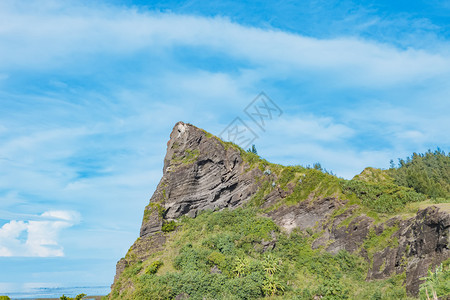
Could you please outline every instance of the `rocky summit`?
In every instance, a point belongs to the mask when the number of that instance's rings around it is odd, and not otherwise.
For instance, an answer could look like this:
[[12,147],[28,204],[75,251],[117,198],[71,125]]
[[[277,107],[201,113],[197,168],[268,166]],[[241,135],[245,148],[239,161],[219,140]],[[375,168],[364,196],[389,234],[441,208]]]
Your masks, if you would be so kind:
[[[450,210],[448,199],[433,200],[409,187],[399,186],[388,171],[370,168],[351,180],[341,179],[319,168],[275,165],[259,157],[190,124],[178,122],[170,135],[164,160],[163,175],[143,214],[140,236],[118,263],[110,299],[188,299],[250,299],[268,296],[301,299],[363,299],[368,296],[374,299],[399,299],[403,297],[417,297],[426,277],[439,266],[445,269],[449,263]],[[200,275],[208,279],[210,289],[193,288]],[[359,283],[350,283],[353,270],[343,266],[350,260],[361,275],[355,275]],[[337,269],[332,275],[313,264],[323,260],[323,268]],[[273,270],[265,268],[272,257],[276,257]],[[248,271],[240,271],[238,266],[247,260]],[[235,224],[221,223],[225,218],[236,218]],[[233,292],[233,282],[242,282],[238,292]],[[249,225],[232,213],[253,220]],[[238,294],[244,289],[244,283],[249,285],[247,294]],[[304,259],[308,254],[316,258],[316,262]],[[259,224],[265,224],[258,232],[252,228]],[[225,229],[236,224],[241,224],[238,229]],[[215,281],[221,282],[215,290]],[[432,286],[425,292],[432,293]],[[314,283],[304,284],[309,280]]]

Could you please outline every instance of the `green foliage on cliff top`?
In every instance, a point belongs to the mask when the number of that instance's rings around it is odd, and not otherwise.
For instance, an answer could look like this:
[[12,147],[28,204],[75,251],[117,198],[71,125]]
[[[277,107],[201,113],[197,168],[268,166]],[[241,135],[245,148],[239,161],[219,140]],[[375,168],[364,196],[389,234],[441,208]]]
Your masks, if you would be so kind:
[[[424,203],[430,197],[437,195],[441,196],[432,198],[432,203],[441,203],[450,202],[449,194],[439,193],[450,185],[448,177],[450,172],[450,158],[440,151],[423,154],[415,154],[399,167],[386,170],[371,168],[366,168],[361,174],[357,175],[351,180],[340,179],[323,169],[319,164],[315,164],[314,168],[299,166],[284,166],[272,164],[256,156],[252,153],[246,154],[255,156],[253,160],[249,160],[254,168],[258,167],[264,174],[259,180],[260,188],[250,201],[250,205],[257,207],[264,205],[267,196],[276,189],[281,189],[289,193],[284,199],[265,208],[265,211],[275,210],[282,205],[294,205],[307,199],[313,200],[318,198],[333,197],[346,201],[347,200],[362,207],[365,214],[375,215],[375,219],[379,219],[375,214],[382,214],[390,216],[411,210],[413,203]],[[426,178],[426,185],[418,179]],[[437,168],[433,173],[430,168]]]
[[361,201],[363,205],[379,213],[392,213],[397,212],[403,209],[407,203],[418,202],[426,200],[426,195],[418,193],[412,189],[400,186],[390,183],[378,183],[366,182],[358,180],[351,180],[349,181],[342,181],[341,186],[344,192],[348,194],[354,193]]
[[[351,180],[340,179],[315,164],[313,168],[300,166],[283,166],[269,163],[252,151],[248,152],[231,143],[226,143],[219,140],[227,150],[230,146],[239,151],[249,170],[258,168],[262,175],[256,179],[260,187],[245,209],[225,210],[218,212],[202,212],[194,219],[183,217],[177,222],[166,222],[164,228],[168,237],[164,250],[150,255],[145,261],[128,265],[125,269],[111,294],[110,299],[170,299],[189,295],[190,299],[256,299],[260,298],[283,299],[380,299],[407,299],[404,286],[405,274],[398,274],[386,280],[366,282],[365,277],[371,264],[374,253],[388,247],[396,247],[399,241],[393,236],[399,227],[395,224],[377,235],[372,228],[361,247],[366,253],[368,260],[342,251],[335,255],[329,254],[321,248],[313,250],[311,246],[316,233],[307,234],[295,230],[290,234],[282,233],[272,220],[258,214],[276,209],[283,205],[294,205],[306,200],[314,202],[318,198],[333,197],[342,201],[343,206],[334,212],[331,219],[344,213],[352,206],[358,205],[352,214],[341,222],[338,226],[347,226],[355,217],[364,214],[378,222],[396,214],[404,213],[411,205],[419,206],[431,202],[449,202],[449,158],[441,150],[424,154],[416,154],[388,170],[368,168]],[[448,269],[434,275],[433,288],[443,295],[448,287]],[[286,194],[280,201],[265,206],[266,197],[275,190]],[[149,212],[165,213],[157,206],[147,208]],[[433,199],[425,201],[429,196]]]
[[399,164],[397,168],[393,167],[389,170],[389,174],[394,178],[396,184],[403,186],[412,188],[419,193],[421,193],[433,198],[444,198],[450,201],[450,154],[446,155],[444,151],[438,149],[433,152],[429,150],[425,153],[421,154],[413,153],[412,157],[407,157],[406,160],[399,159]]

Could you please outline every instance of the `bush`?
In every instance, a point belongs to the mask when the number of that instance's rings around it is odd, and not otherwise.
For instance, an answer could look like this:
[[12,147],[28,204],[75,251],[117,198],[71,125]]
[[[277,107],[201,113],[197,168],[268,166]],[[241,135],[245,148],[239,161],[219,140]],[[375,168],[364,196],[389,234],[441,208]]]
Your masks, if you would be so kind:
[[194,247],[190,244],[187,244],[180,249],[179,255],[175,258],[174,263],[174,267],[179,270],[184,271],[188,271],[193,270],[198,271],[202,270],[205,271],[209,271],[207,260],[208,255],[213,251],[204,249],[198,247]]
[[417,193],[413,189],[404,187],[389,183],[380,183],[366,182],[358,180],[343,181],[340,183],[344,193],[350,194],[354,193],[361,200],[362,204],[380,213],[392,213],[398,211],[404,207],[407,203],[424,201],[427,197],[425,195]]
[[439,299],[445,299],[450,296],[450,258],[448,260],[436,267],[435,271],[428,270],[428,276],[420,279],[425,281],[420,287],[420,293],[421,297],[425,299],[427,294],[431,297],[435,293]]
[[201,244],[213,250],[217,250],[221,253],[228,254],[235,254],[235,245],[234,241],[240,238],[239,237],[239,236],[235,234],[221,233],[223,234],[214,235],[209,238],[204,240],[205,241]]
[[164,263],[158,260],[153,262],[152,262],[146,270],[145,274],[156,274],[158,270],[163,264]]
[[165,222],[162,224],[162,229],[161,229],[162,231],[167,233],[168,232],[174,231],[175,230],[177,226],[175,221],[171,220],[173,221]]
[[237,299],[255,299],[263,296],[262,287],[264,283],[264,277],[257,273],[252,273],[245,277],[239,278],[241,277],[231,279],[227,281],[224,287],[227,294],[232,295]]

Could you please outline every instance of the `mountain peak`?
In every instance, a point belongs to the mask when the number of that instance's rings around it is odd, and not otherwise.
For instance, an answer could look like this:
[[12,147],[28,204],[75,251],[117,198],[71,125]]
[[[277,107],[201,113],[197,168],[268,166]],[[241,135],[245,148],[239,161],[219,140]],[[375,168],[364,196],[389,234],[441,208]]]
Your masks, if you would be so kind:
[[257,190],[255,179],[261,172],[258,168],[247,172],[246,165],[241,155],[241,149],[223,141],[209,133],[190,124],[179,122],[174,126],[167,145],[167,150],[164,162],[163,176],[145,211],[141,231],[141,237],[161,230],[163,220],[172,220],[184,215],[195,217],[199,211],[209,209],[216,210],[241,205],[247,201]]
[[[157,253],[173,252],[174,243],[168,241],[169,237],[178,238],[170,233],[179,226],[189,226],[189,222],[181,216],[196,217],[203,210],[215,211],[249,205],[252,211],[256,211],[261,225],[269,219],[274,225],[267,234],[271,240],[257,239],[252,235],[244,238],[250,245],[246,251],[267,251],[284,245],[277,243],[278,236],[284,235],[284,239],[299,233],[310,242],[311,247],[305,255],[318,248],[332,254],[346,252],[365,260],[367,264],[366,281],[391,278],[396,274],[405,274],[404,286],[409,295],[417,295],[421,283],[420,278],[426,275],[428,268],[435,266],[449,258],[450,215],[443,205],[431,205],[425,194],[420,194],[410,188],[397,185],[385,170],[367,168],[352,180],[344,180],[320,170],[299,166],[283,166],[270,163],[263,159],[190,124],[177,122],[171,132],[164,161],[163,175],[145,210],[139,237],[127,254],[117,263],[113,292],[120,298],[134,288],[130,275],[134,267],[140,270],[151,270],[156,257],[170,265],[174,264],[174,258]],[[215,249],[206,249],[210,242],[203,241],[200,234],[184,241],[186,248],[193,244],[209,253]],[[236,247],[236,241],[232,240],[229,247]],[[221,272],[216,265],[213,272]],[[411,213],[414,206],[417,213]],[[231,214],[240,210],[230,210]],[[139,276],[148,271],[140,271]]]

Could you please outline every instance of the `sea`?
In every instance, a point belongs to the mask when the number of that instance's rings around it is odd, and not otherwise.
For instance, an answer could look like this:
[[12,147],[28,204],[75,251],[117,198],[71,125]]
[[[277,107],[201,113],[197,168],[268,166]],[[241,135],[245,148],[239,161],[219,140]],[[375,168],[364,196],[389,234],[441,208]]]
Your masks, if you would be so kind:
[[107,295],[110,291],[110,286],[54,286],[47,284],[40,285],[35,283],[31,284],[0,283],[0,295],[4,295],[8,296],[13,300],[28,300],[42,298],[58,298],[64,295],[68,297],[74,297],[79,294],[83,293],[92,296],[102,296]]

